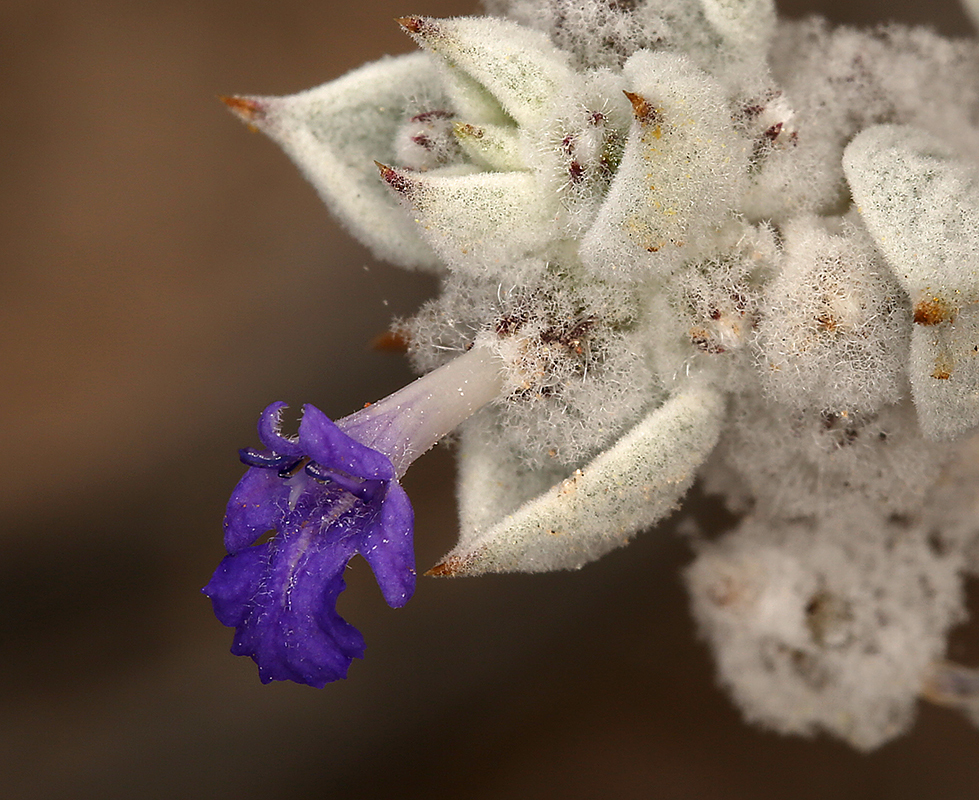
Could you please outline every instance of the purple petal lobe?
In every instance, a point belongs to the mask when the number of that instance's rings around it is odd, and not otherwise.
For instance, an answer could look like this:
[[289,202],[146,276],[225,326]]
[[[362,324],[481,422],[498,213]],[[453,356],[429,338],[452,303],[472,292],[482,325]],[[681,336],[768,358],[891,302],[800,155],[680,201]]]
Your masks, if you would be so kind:
[[260,441],[270,450],[277,454],[291,457],[297,460],[303,456],[303,451],[298,441],[284,436],[280,433],[281,419],[281,413],[289,406],[284,402],[278,401],[269,405],[261,414],[258,424],[258,432]]
[[234,490],[228,504],[224,521],[225,547],[231,555],[252,544],[265,533],[276,528],[290,495],[290,487],[271,470],[252,468],[247,471]]
[[[364,643],[360,633],[337,613],[335,606],[339,595],[345,587],[342,575],[346,562],[352,554],[344,542],[328,542],[317,536],[308,527],[289,533],[266,546],[272,551],[257,589],[246,604],[245,619],[239,624],[232,648],[233,654],[250,656],[258,663],[261,681],[290,680],[319,687],[328,682],[345,677],[352,659],[363,657]],[[251,578],[251,562],[245,553],[231,558],[245,558],[241,568]]]
[[217,619],[224,625],[234,627],[242,624],[249,610],[251,598],[255,596],[261,583],[267,560],[267,546],[247,549],[243,554],[225,556],[209,582],[202,591],[211,599]]
[[387,456],[360,443],[341,431],[322,411],[311,405],[306,405],[299,430],[300,443],[311,459],[324,467],[341,470],[351,475],[366,479],[391,480],[394,476],[394,469]]
[[413,549],[413,509],[407,495],[399,484],[392,483],[378,515],[371,522],[365,529],[364,542],[360,552],[370,565],[386,602],[393,608],[402,607],[413,595],[416,579]]

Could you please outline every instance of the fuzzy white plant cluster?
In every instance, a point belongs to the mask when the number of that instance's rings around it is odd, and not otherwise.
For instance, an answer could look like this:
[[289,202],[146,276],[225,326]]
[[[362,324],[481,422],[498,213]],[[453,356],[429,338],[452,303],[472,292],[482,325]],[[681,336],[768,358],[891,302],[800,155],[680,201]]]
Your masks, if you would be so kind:
[[978,462],[971,435],[979,423],[979,49],[974,41],[948,41],[927,30],[888,26],[868,31],[778,20],[772,0],[493,0],[487,17],[400,19],[422,52],[378,61],[319,88],[287,98],[229,98],[234,110],[283,146],[354,235],[388,262],[438,272],[444,291],[401,327],[419,371],[428,371],[479,342],[505,363],[505,396],[467,422],[459,441],[461,541],[432,572],[442,575],[577,568],[670,514],[697,475],[741,516],[737,528],[719,537],[698,536],[687,578],[696,617],[715,654],[721,680],[749,719],[787,733],[829,732],[867,750],[906,730],[921,695],[979,716],[977,674],[944,661],[947,631],[964,619],[962,580],[979,569]]

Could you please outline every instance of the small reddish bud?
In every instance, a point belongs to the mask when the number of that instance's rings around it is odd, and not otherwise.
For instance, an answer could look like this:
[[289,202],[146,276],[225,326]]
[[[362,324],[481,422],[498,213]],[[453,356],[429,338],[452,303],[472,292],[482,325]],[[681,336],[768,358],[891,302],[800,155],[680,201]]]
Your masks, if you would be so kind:
[[925,297],[915,304],[913,310],[913,320],[915,324],[927,326],[937,325],[947,321],[954,321],[955,313],[946,301],[939,297]]
[[463,564],[462,559],[455,557],[450,557],[434,566],[425,573],[426,576],[437,577],[452,577],[459,574],[462,570]]
[[371,341],[370,345],[373,350],[384,352],[401,353],[407,352],[409,343],[408,337],[402,331],[387,331],[374,337]]
[[454,122],[453,125],[453,131],[457,139],[461,139],[481,140],[486,134],[485,129],[479,126],[467,123]]
[[641,95],[627,91],[623,92],[632,105],[634,116],[641,125],[645,126],[658,124],[662,122],[660,111]]
[[434,21],[428,18],[419,16],[413,15],[395,19],[400,26],[410,34],[424,36],[434,34],[437,30],[437,26]]
[[260,101],[256,99],[238,96],[219,96],[219,98],[232,112],[242,120],[247,123],[252,130],[257,130],[255,123],[259,122],[265,118],[266,114],[266,108]]
[[378,168],[382,179],[393,189],[403,196],[409,196],[412,189],[412,184],[403,173],[391,167],[376,161],[374,163]]

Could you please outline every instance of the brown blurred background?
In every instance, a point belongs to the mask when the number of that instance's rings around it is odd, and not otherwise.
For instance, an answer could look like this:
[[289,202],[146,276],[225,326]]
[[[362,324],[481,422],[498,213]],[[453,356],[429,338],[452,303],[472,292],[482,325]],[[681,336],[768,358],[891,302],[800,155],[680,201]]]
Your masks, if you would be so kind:
[[[394,389],[411,377],[401,359],[366,347],[394,315],[409,313],[435,289],[432,280],[375,263],[330,220],[312,190],[271,143],[238,124],[214,98],[223,93],[285,94],[312,86],[385,53],[412,49],[391,19],[407,13],[450,15],[474,10],[462,0],[384,0],[355,4],[311,0],[159,2],[10,0],[0,5],[0,255],[0,441],[6,454],[0,467],[0,797],[21,798],[791,798],[974,798],[979,795],[979,732],[949,712],[924,707],[914,733],[866,757],[832,741],[786,739],[747,727],[714,684],[709,654],[695,637],[678,573],[690,556],[670,524],[579,573],[421,582],[414,601],[398,612],[386,608],[361,561],[340,609],[368,638],[368,658],[353,665],[350,679],[320,691],[296,685],[260,685],[253,662],[228,655],[232,631],[218,625],[200,591],[222,554],[220,522],[226,497],[241,472],[235,448],[255,443],[255,416],[272,399],[315,403],[336,417]],[[419,566],[427,567],[452,544],[454,525],[452,452],[442,448],[421,461],[405,480],[416,507]],[[971,32],[953,2],[834,2],[782,3],[793,16],[817,9],[840,21],[930,21],[949,34]],[[956,636],[952,656],[977,656],[974,628]]]

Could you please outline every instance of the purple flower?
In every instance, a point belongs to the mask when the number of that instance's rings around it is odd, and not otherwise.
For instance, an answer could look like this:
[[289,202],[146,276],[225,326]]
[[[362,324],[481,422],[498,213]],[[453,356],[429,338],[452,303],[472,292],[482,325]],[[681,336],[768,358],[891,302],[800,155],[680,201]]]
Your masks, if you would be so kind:
[[224,519],[226,555],[203,591],[211,600],[219,622],[236,630],[231,653],[249,656],[258,664],[261,681],[290,680],[318,687],[344,677],[353,658],[363,657],[365,646],[362,635],[336,612],[337,597],[345,588],[343,573],[349,560],[358,553],[369,562],[385,600],[393,607],[405,605],[415,589],[412,504],[398,481],[410,463],[472,413],[499,394],[504,384],[497,356],[483,348],[476,348],[379,402],[334,423],[320,409],[306,404],[296,439],[283,436],[278,428],[285,403],[275,402],[263,411],[257,428],[264,450],[240,450],[241,459],[249,468],[232,493]]
[[[359,552],[370,564],[386,601],[393,607],[403,606],[414,592],[415,574],[412,543],[413,515],[409,499],[397,481],[394,468],[387,456],[351,438],[315,406],[306,405],[296,441],[279,434],[279,417],[286,404],[279,402],[266,407],[259,421],[259,436],[266,450],[241,450],[242,461],[250,466],[231,496],[225,518],[225,543],[228,553],[203,591],[212,600],[216,616],[225,625],[237,628],[231,652],[252,657],[258,665],[261,681],[290,680],[319,687],[345,676],[353,658],[363,656],[364,642],[361,633],[339,616],[334,605],[345,586],[343,573],[348,561]],[[274,534],[268,541],[257,543],[270,529]]]

